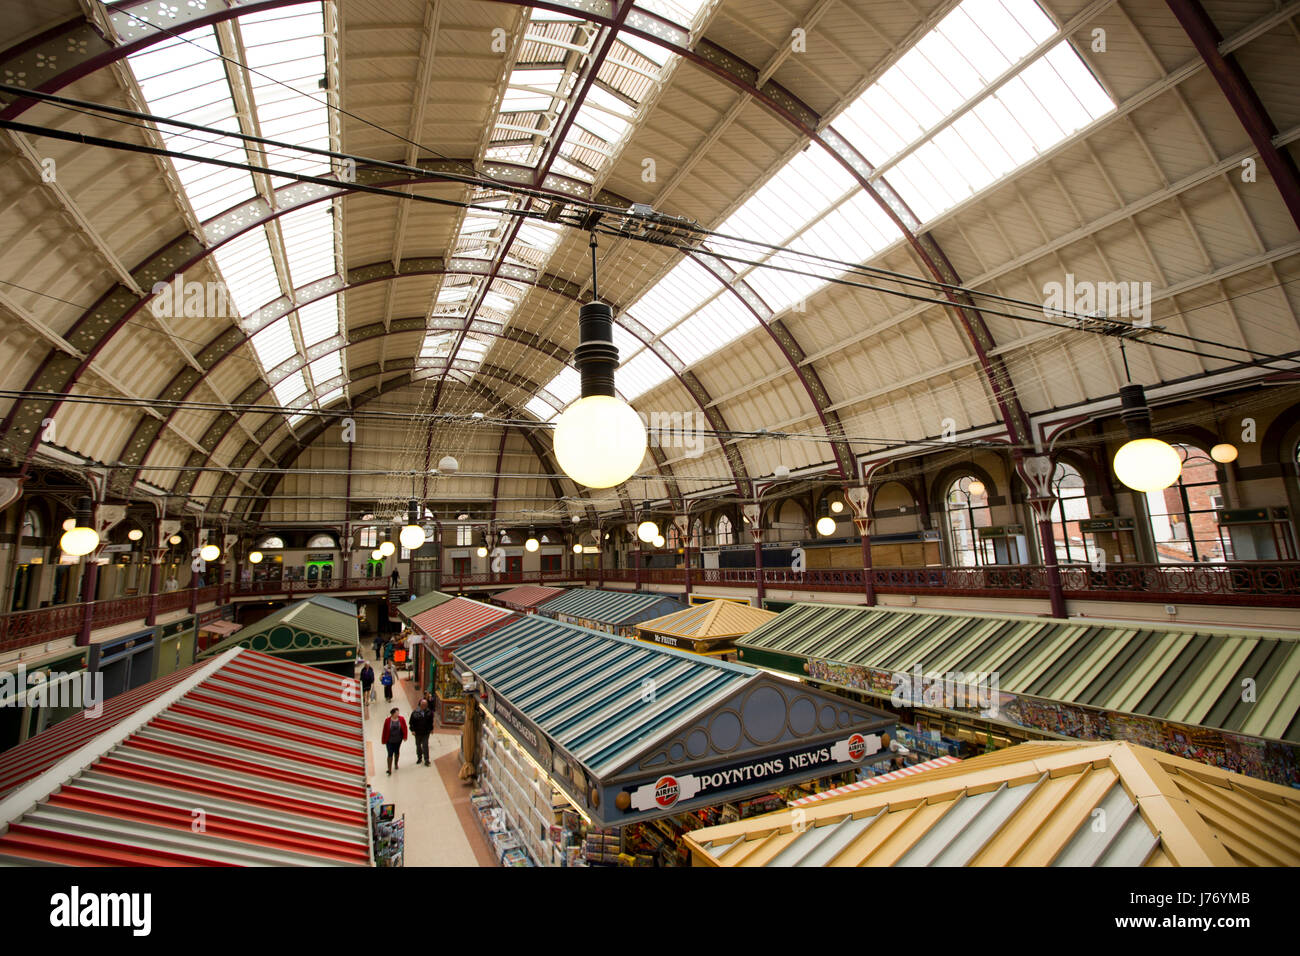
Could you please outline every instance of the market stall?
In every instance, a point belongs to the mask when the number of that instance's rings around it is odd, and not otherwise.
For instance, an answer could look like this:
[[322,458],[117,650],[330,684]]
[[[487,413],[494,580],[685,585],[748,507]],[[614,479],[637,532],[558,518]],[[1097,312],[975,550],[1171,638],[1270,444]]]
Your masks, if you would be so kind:
[[197,650],[201,652],[241,630],[241,626],[232,620],[216,619],[198,625],[197,644]]
[[359,631],[356,605],[348,601],[320,595],[295,602],[248,625],[199,653],[197,660],[209,660],[233,647],[243,647],[351,677],[359,651]]
[[1090,740],[1127,740],[1285,785],[1300,785],[1300,696],[1294,691],[1300,670],[1300,632],[1238,630],[1178,624],[1056,619],[1014,615],[799,603],[736,643],[743,662],[790,673],[808,681],[890,701],[891,705],[942,717],[947,730],[933,735],[939,756],[948,732],[982,749],[1003,729]]
[[96,866],[240,866],[371,865],[371,851],[360,693],[340,694],[339,678],[279,657],[235,647],[104,702],[99,719],[63,721],[0,756],[0,864]]
[[837,797],[816,801],[763,817],[695,831],[685,837],[695,865],[721,867],[804,866],[1300,866],[1300,825],[1293,790],[1125,742],[1035,742],[1021,745]]
[[889,759],[894,719],[881,711],[755,669],[592,630],[534,615],[512,622],[454,651],[455,669],[464,687],[481,703],[474,748],[481,809],[536,864],[682,865],[686,860],[681,834],[712,822],[779,808],[811,782],[843,783],[864,763]]
[[636,624],[689,608],[686,604],[664,594],[596,589],[572,589],[558,597],[539,605],[537,609],[539,614],[568,623],[627,637],[636,637]]
[[736,602],[720,599],[690,606],[684,610],[642,622],[635,627],[636,637],[641,640],[687,651],[732,661],[736,660],[735,641],[777,617],[776,613]]
[[520,613],[536,613],[538,606],[565,594],[565,589],[535,585],[526,585],[517,587],[491,595],[492,602]]
[[416,659],[416,685],[423,692],[436,690],[437,716],[444,725],[459,725],[465,721],[464,691],[456,679],[452,665],[452,652],[517,617],[513,612],[469,599],[457,597],[413,616],[410,621],[416,633],[414,644]]

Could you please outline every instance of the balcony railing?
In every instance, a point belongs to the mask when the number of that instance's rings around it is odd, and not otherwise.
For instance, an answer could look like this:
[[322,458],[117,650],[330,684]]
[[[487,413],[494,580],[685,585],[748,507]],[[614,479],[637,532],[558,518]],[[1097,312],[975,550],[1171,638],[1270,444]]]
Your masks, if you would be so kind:
[[[1097,572],[1089,566],[1061,566],[1062,593],[1070,600],[1141,601],[1152,603],[1300,607],[1300,562],[1237,562],[1229,564],[1119,565]],[[1047,600],[1049,594],[1047,568],[1027,565],[1002,566],[874,568],[871,572],[875,592],[883,594],[919,594]],[[442,588],[506,587],[527,583],[593,587],[603,584],[684,587],[687,572],[681,568],[624,569],[486,573],[442,576]],[[84,604],[72,604],[0,615],[0,652],[77,634],[83,620]],[[851,568],[809,569],[799,573],[786,568],[764,568],[764,588],[779,590],[863,594],[865,571]],[[365,591],[388,594],[389,578],[359,578],[316,581],[282,581],[236,584],[230,588],[230,597],[305,597],[317,593]],[[138,595],[94,603],[93,626],[97,628],[147,619],[150,596]],[[691,586],[755,588],[756,572],[753,568],[691,569]],[[193,595],[196,605],[217,601],[222,588],[213,585],[197,590],[183,589],[157,595],[159,614],[188,608]]]
[[[75,635],[81,628],[86,607],[85,602],[12,613],[0,616],[0,651],[13,650]],[[146,594],[98,601],[93,604],[92,628],[110,627],[134,621],[144,622],[149,614],[150,596]],[[193,593],[189,588],[161,593],[157,597],[158,614],[188,608]],[[213,603],[219,598],[220,586],[210,586],[197,590],[196,604]]]

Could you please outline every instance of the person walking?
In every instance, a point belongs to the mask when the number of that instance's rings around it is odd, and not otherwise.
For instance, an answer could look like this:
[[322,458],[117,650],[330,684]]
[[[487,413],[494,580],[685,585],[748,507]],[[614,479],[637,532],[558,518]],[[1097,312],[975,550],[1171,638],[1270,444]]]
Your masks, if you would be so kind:
[[387,747],[387,775],[391,775],[392,771],[398,768],[401,744],[408,738],[408,730],[406,722],[400,715],[398,708],[394,707],[390,712],[390,716],[384,720],[381,738]]
[[381,632],[376,634],[373,642],[375,659],[377,663],[380,659],[385,639],[385,635]]
[[385,665],[384,672],[380,678],[380,682],[384,689],[385,701],[392,702],[393,685],[395,678],[390,665]]
[[375,700],[374,682],[375,678],[375,674],[372,666],[368,661],[364,661],[360,674],[360,679],[363,698],[367,698],[371,701]]
[[399,570],[395,567],[392,571],[390,578],[390,587],[394,589],[398,587],[399,583]]
[[383,661],[386,667],[392,663],[395,650],[395,643],[394,638],[390,635],[383,647]]
[[410,732],[415,736],[417,759],[417,766],[422,760],[426,766],[431,766],[429,755],[429,737],[433,729],[433,714],[428,710],[428,700],[422,697],[410,717],[409,724]]

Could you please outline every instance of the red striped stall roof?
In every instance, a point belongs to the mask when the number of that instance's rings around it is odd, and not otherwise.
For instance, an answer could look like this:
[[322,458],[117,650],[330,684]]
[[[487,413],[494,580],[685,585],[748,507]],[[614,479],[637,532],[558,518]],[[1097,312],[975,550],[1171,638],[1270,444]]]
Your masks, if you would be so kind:
[[99,718],[70,717],[0,757],[0,864],[114,866],[370,865],[370,848],[361,705],[357,682],[274,656],[237,648],[105,702]]
[[504,623],[506,619],[515,617],[513,612],[476,601],[457,597],[428,610],[412,618],[413,625],[440,648],[445,650],[479,636],[479,632]]
[[491,596],[493,600],[519,610],[531,609],[564,593],[564,589],[542,586],[529,585],[517,587]]
[[936,768],[958,763],[960,759],[950,756],[942,756],[894,771],[879,775],[792,801],[789,806],[800,806],[843,795],[860,791],[869,787],[921,773]]

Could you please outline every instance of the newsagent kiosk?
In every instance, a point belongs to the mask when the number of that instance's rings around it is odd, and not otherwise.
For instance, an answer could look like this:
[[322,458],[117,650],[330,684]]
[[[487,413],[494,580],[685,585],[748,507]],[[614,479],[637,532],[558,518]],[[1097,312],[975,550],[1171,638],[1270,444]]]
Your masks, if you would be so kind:
[[[588,862],[653,865],[655,853],[640,861],[632,850],[669,849],[652,833],[651,846],[631,846],[618,832],[668,818],[679,819],[678,830],[658,828],[670,836],[720,818],[717,808],[727,805],[738,819],[741,805],[768,796],[776,807],[794,786],[833,777],[837,782],[863,765],[890,758],[894,716],[750,667],[690,654],[533,615],[517,620],[453,652],[458,679],[475,698],[475,768],[500,805],[493,826],[511,830],[535,863],[576,862],[573,843],[606,842],[585,855]],[[578,815],[587,826],[571,826]],[[521,780],[514,788],[505,777]]]

